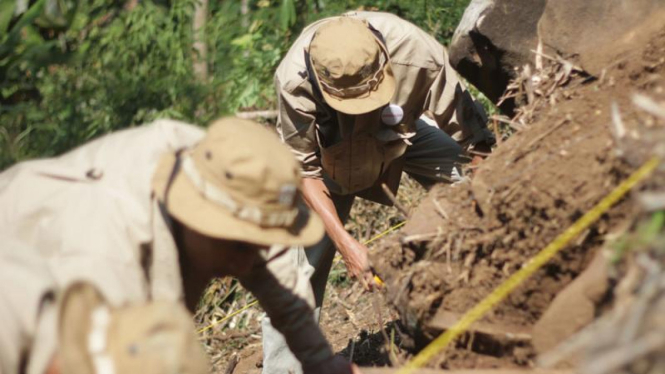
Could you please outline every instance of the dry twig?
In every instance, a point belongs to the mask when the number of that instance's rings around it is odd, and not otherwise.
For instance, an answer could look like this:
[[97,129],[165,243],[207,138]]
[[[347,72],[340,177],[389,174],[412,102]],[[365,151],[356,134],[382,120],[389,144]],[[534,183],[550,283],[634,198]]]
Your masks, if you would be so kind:
[[624,138],[626,133],[626,129],[621,116],[617,103],[613,101],[611,108],[612,120],[612,124],[614,125],[613,129],[614,131],[612,132],[616,140],[618,141]]
[[640,94],[634,94],[633,97],[633,103],[642,109],[649,113],[662,119],[665,119],[665,105],[659,104],[652,99],[644,95]]
[[553,133],[565,124],[569,122],[571,120],[568,118],[564,118],[564,119],[546,131],[535,138],[527,145],[526,150],[530,149],[535,145],[540,142],[545,138]]
[[403,214],[405,218],[409,218],[409,213],[408,211],[398,200],[387,185],[382,183],[382,185],[381,186],[384,192],[398,210]]
[[234,371],[238,363],[239,359],[237,354],[234,354],[228,364],[224,372],[226,374],[233,374]]

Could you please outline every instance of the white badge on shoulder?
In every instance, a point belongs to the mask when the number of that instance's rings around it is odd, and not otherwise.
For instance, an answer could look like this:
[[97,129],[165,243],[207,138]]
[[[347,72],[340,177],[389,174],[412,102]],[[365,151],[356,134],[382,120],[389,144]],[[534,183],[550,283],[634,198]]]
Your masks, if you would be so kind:
[[381,115],[382,122],[387,125],[392,126],[398,125],[402,122],[404,115],[403,109],[399,106],[394,104],[390,104],[383,109]]

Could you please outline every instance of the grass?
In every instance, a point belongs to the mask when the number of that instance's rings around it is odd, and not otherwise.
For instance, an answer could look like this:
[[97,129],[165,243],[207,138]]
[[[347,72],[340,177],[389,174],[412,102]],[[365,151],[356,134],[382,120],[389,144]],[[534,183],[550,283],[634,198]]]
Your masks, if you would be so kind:
[[617,264],[623,260],[630,252],[654,249],[661,253],[665,253],[665,234],[664,230],[665,224],[665,211],[659,211],[646,218],[638,224],[635,230],[619,238],[612,246],[612,253],[610,259],[611,263]]

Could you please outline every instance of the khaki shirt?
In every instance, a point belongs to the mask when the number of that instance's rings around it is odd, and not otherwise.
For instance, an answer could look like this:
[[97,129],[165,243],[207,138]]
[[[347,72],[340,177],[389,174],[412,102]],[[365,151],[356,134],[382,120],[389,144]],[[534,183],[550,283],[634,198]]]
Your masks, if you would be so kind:
[[316,30],[330,18],[318,21],[307,27],[295,42],[280,64],[275,75],[275,83],[279,104],[277,128],[283,140],[290,146],[301,163],[305,177],[321,179],[325,176],[336,183],[339,193],[346,194],[354,193],[371,186],[395,159],[404,153],[415,130],[415,121],[425,113],[436,121],[438,125],[462,144],[475,144],[491,136],[486,127],[486,116],[481,106],[475,103],[449,63],[446,50],[436,40],[414,25],[392,14],[373,12],[353,12],[346,15],[367,20],[382,36],[389,52],[393,71],[396,81],[396,92],[390,104],[401,106],[404,112],[403,124],[396,127],[388,127],[381,122],[381,108],[374,112],[357,116],[346,115],[335,111],[327,105],[309,78],[305,54]]
[[0,306],[0,373],[13,374],[20,374],[23,363],[27,363],[26,372],[43,374],[52,357],[56,336],[56,284],[44,259],[33,249],[14,239],[0,236]]
[[[87,281],[96,286],[113,307],[153,300],[182,301],[184,297],[177,250],[169,225],[169,220],[153,197],[151,180],[161,155],[195,145],[205,134],[201,128],[169,120],[161,120],[139,128],[121,131],[101,138],[57,158],[23,162],[0,174],[0,234],[5,233],[38,250],[45,259],[58,286],[63,287],[77,280]],[[240,282],[256,296],[276,326],[285,336],[294,354],[306,364],[313,364],[332,356],[331,349],[311,316],[311,306],[304,301],[309,299],[308,275],[298,273],[288,260],[287,256],[297,256],[296,250],[276,257],[283,249],[275,247],[265,257],[265,266],[259,266]]]

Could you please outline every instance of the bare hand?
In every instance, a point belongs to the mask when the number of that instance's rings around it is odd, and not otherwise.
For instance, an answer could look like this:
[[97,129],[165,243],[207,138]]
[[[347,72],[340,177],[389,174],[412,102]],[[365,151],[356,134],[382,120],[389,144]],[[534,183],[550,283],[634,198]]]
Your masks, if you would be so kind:
[[339,356],[335,356],[319,364],[309,367],[303,368],[304,374],[362,374],[356,365],[351,363],[343,357]]
[[55,353],[46,369],[45,374],[60,374],[60,365],[59,356]]
[[371,270],[368,257],[368,248],[354,239],[351,238],[345,245],[345,249],[340,251],[340,252],[347,268],[348,273],[354,278],[361,282],[366,291],[372,291],[377,286],[374,281],[374,275]]

